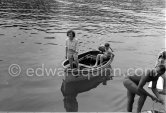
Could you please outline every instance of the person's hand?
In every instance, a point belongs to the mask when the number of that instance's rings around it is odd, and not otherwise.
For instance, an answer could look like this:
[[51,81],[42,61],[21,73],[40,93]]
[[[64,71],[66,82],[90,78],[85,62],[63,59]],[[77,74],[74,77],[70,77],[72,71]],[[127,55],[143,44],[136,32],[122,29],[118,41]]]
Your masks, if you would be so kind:
[[158,102],[164,105],[165,103],[163,99],[161,99],[157,98],[153,96],[151,97],[153,101]]
[[156,102],[159,102],[159,99],[153,96],[151,96],[151,99]]
[[159,101],[157,101],[163,105],[165,104],[164,100],[163,99],[159,99]]

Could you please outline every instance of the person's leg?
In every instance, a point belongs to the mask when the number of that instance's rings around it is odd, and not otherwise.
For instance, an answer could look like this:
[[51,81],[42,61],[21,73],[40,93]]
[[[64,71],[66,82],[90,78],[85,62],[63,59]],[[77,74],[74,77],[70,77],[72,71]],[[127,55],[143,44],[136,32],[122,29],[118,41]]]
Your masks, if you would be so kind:
[[78,103],[76,97],[72,96],[74,97],[70,96],[65,96],[63,102],[64,100],[64,107],[66,110],[66,112],[78,112]]
[[98,54],[96,59],[96,63],[95,63],[94,67],[97,66],[98,63],[100,58],[101,54]]
[[80,67],[78,65],[78,59],[75,60],[76,66],[76,68]]
[[144,104],[145,101],[147,97],[147,95],[141,95],[138,101],[137,113],[140,113]]
[[76,64],[76,68],[78,68],[79,61],[78,60],[78,54],[74,54],[74,60]]
[[69,60],[70,68],[73,69],[73,59],[71,57]]
[[73,70],[73,55],[72,54],[68,54],[68,58],[71,70],[72,68]]
[[103,53],[100,58],[100,65],[103,63],[104,59],[107,59],[107,55],[106,57]]
[[100,60],[100,66],[102,64],[104,57],[104,55],[101,55]]
[[132,108],[131,104],[132,105],[134,101],[133,98],[135,93],[136,94],[140,96],[140,98],[138,102],[138,107],[137,111],[141,111],[141,110],[143,106],[147,96],[145,95],[140,94],[137,90],[138,88],[137,84],[136,84],[131,80],[128,78],[126,78],[123,83],[125,84],[123,85],[127,88],[128,92],[128,100],[127,111],[128,109],[130,113],[132,109]]
[[134,93],[131,93],[128,89],[127,94],[127,99],[128,97],[127,106],[127,112],[132,112],[133,106],[135,95]]

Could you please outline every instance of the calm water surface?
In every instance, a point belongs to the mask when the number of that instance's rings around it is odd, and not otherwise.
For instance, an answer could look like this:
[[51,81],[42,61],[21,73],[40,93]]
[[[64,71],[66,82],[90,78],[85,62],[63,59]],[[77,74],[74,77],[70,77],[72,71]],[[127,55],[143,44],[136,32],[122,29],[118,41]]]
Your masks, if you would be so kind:
[[[157,55],[164,47],[165,23],[164,19],[165,17],[165,0],[7,0],[0,0],[0,73],[0,111],[65,111],[63,107],[62,95],[59,90],[61,85],[61,77],[33,77],[21,76],[14,78],[8,75],[8,66],[13,63],[21,65],[22,71],[21,75],[25,75],[25,70],[28,68],[41,68],[43,63],[46,68],[56,68],[61,66],[61,63],[64,59],[64,45],[66,37],[66,30],[73,29],[76,31],[79,42],[80,53],[97,48],[98,45],[108,41],[115,52],[116,57],[113,63],[114,67],[120,67],[123,71],[130,67],[136,67],[140,66],[144,67],[148,66],[153,67]],[[86,93],[78,98],[79,103],[79,111],[125,111],[125,103],[119,104],[125,99],[125,95],[118,95],[122,98],[115,97],[120,100],[110,100],[115,104],[111,110],[108,100],[101,97],[110,97],[109,93],[102,93],[102,86],[97,92],[101,94],[93,97],[89,96],[96,93],[94,92],[90,93]],[[102,102],[103,107],[96,107],[98,106],[97,102]],[[97,100],[99,96],[101,100]],[[92,100],[89,102],[90,97]],[[120,105],[119,107],[115,105]]]

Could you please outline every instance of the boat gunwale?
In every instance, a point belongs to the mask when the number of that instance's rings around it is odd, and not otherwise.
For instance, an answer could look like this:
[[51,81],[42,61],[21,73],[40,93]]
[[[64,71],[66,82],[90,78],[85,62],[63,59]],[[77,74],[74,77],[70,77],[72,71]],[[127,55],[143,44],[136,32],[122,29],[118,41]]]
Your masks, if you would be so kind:
[[[95,68],[91,67],[93,68],[87,68],[82,70],[76,69],[69,69],[68,70],[65,65],[64,67],[64,63],[68,61],[68,59],[66,59],[66,60],[62,62],[62,65],[65,70],[66,70],[66,68],[68,73],[69,73],[73,72],[71,73],[79,72],[84,72],[82,71],[87,72],[91,73],[89,72],[99,71],[107,67],[111,64],[112,60],[111,62],[112,59],[110,58],[107,62],[107,63],[99,67]],[[81,54],[78,55],[82,55],[86,53],[92,52],[93,51],[89,51]],[[96,51],[97,51],[97,50],[96,49]],[[80,64],[81,64],[81,63],[80,62]]]

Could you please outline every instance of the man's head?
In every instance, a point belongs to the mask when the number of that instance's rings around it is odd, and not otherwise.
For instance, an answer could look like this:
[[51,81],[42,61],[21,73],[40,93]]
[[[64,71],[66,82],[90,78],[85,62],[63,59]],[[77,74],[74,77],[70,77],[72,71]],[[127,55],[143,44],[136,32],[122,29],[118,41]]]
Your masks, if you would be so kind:
[[157,73],[159,76],[160,76],[164,74],[166,70],[166,67],[163,65],[159,65],[155,68]]
[[105,45],[104,45],[106,49],[109,49],[110,48],[110,44],[109,43],[105,43]]

